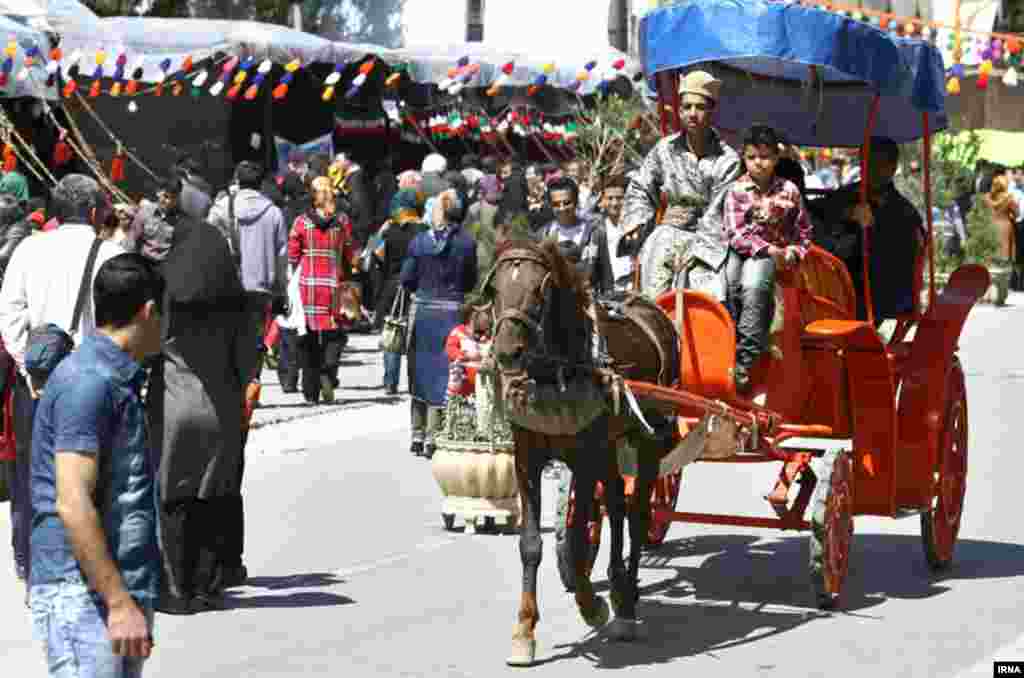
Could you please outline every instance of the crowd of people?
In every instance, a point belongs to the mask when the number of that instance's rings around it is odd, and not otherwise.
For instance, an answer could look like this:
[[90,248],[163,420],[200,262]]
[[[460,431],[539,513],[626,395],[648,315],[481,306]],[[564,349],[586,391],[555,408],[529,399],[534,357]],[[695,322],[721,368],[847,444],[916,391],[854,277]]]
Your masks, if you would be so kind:
[[[749,389],[749,370],[764,350],[776,272],[799,262],[814,242],[846,262],[860,299],[864,288],[860,240],[864,226],[875,225],[869,268],[876,320],[895,317],[913,308],[913,262],[921,246],[921,214],[896,185],[901,149],[886,139],[873,139],[866,205],[860,202],[860,178],[837,166],[815,174],[769,126],[749,129],[738,152],[724,143],[710,124],[721,83],[695,70],[681,84],[683,132],[662,138],[639,167],[620,167],[593,180],[582,160],[524,165],[514,159],[466,155],[455,169],[443,155],[429,154],[417,170],[396,171],[389,157],[371,180],[351,157],[293,154],[277,177],[250,160],[237,165],[230,185],[215,193],[195,160],[183,158],[139,205],[113,204],[96,180],[74,173],[63,178],[45,199],[31,195],[17,171],[0,176],[0,389],[13,417],[14,456],[3,463],[10,492],[15,565],[52,673],[84,660],[98,666],[95,675],[138,675],[151,648],[154,611],[185,616],[223,606],[225,592],[245,582],[243,481],[248,423],[259,398],[266,352],[277,351],[280,388],[312,405],[335,402],[341,356],[354,329],[379,332],[389,323],[408,323],[403,343],[383,352],[380,389],[398,394],[404,354],[410,399],[410,452],[429,460],[435,453],[444,407],[452,396],[472,396],[477,368],[492,329],[490,315],[477,309],[475,291],[497,245],[509,239],[554,240],[599,299],[636,288],[652,297],[674,287],[702,287],[725,302],[737,323],[736,386]],[[945,240],[966,242],[965,219],[976,193],[993,210],[1003,259],[1016,262],[1024,203],[1022,170],[984,166],[979,183],[944,206],[955,226]],[[818,184],[834,190],[822,199],[809,199]]]

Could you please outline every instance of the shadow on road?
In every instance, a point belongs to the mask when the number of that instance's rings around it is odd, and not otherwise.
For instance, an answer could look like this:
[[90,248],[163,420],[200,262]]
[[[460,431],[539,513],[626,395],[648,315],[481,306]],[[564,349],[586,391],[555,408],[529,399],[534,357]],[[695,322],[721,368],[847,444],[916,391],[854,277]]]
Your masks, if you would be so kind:
[[325,607],[355,604],[355,600],[349,597],[324,591],[295,591],[297,589],[310,589],[327,588],[341,584],[345,581],[330,573],[311,573],[274,577],[250,577],[245,584],[245,589],[262,589],[266,591],[294,591],[291,593],[280,595],[236,595],[230,594],[226,597],[227,609],[290,608]]
[[[817,610],[809,582],[807,535],[764,539],[755,535],[708,535],[670,541],[646,553],[642,559],[640,617],[643,621],[642,641],[632,644],[611,643],[602,633],[592,634],[578,643],[555,646],[561,653],[545,659],[544,663],[580,657],[590,659],[598,668],[613,669],[667,663],[690,655],[709,654],[783,633],[833,614]],[[891,599],[925,599],[948,592],[951,587],[942,583],[963,579],[994,579],[1024,576],[1024,545],[967,539],[958,542],[953,566],[945,573],[932,573],[924,559],[920,536],[865,534],[854,536],[850,568],[839,613],[884,621],[884,616],[864,612]],[[678,565],[679,558],[704,557],[698,565]],[[670,575],[651,584],[652,572]]]

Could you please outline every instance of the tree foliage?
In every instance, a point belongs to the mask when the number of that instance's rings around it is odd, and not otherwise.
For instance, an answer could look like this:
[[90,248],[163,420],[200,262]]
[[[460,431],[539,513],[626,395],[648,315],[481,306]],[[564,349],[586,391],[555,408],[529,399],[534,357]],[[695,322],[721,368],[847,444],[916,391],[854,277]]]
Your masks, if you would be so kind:
[[600,179],[622,173],[627,167],[640,165],[648,151],[660,136],[656,121],[638,97],[624,98],[613,95],[599,98],[595,106],[580,113],[578,121],[577,136],[574,144],[577,155],[588,166],[590,185],[597,185]]

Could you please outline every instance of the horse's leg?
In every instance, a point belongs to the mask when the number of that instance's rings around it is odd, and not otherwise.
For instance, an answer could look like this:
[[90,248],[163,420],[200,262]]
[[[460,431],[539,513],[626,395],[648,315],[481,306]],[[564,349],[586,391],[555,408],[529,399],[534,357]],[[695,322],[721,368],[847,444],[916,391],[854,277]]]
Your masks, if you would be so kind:
[[628,573],[623,557],[626,510],[625,491],[625,484],[619,469],[616,446],[612,443],[608,456],[608,466],[605,483],[605,500],[609,521],[611,537],[610,556],[607,574],[611,589],[612,610],[618,618],[623,612],[623,598],[628,592]]
[[542,542],[540,526],[541,502],[541,474],[546,460],[542,450],[537,447],[537,435],[516,431],[515,438],[516,473],[522,509],[520,541],[520,552],[523,569],[523,582],[518,619],[514,631],[512,652],[506,662],[513,666],[529,666],[534,663],[536,651],[535,628],[540,618],[537,600],[537,575],[542,556]]
[[604,599],[595,594],[588,571],[588,561],[587,534],[590,515],[594,505],[594,497],[598,475],[604,476],[606,465],[598,451],[601,447],[608,447],[607,426],[599,423],[580,442],[580,450],[576,455],[573,471],[576,481],[575,508],[576,512],[570,535],[576,575],[575,597],[578,608],[585,623],[594,628],[600,627],[607,623],[609,616],[608,606]]
[[630,550],[627,583],[622,601],[622,608],[610,633],[613,638],[623,641],[635,640],[637,633],[637,605],[639,597],[639,565],[642,553],[647,541],[650,522],[650,499],[652,488],[658,472],[657,458],[648,451],[642,451],[638,454],[637,467],[637,475],[629,511]]

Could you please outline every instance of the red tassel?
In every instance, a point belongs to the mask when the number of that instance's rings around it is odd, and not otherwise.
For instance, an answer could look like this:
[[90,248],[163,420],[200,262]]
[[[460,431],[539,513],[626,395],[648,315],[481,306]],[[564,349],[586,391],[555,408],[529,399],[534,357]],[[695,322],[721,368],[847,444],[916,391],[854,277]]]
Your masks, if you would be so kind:
[[132,80],[127,83],[126,90],[126,95],[132,96],[137,93],[139,83],[135,80]]
[[77,84],[75,80],[68,80],[64,87],[63,92],[63,98],[70,98],[77,88]]
[[238,84],[233,86],[228,90],[227,97],[230,100],[235,100],[240,92],[241,85]]
[[101,80],[95,80],[92,84],[88,93],[90,98],[95,98],[99,96],[100,92],[101,84]]
[[154,92],[155,97],[156,96],[162,96],[163,92],[163,82],[161,82],[156,85]]
[[53,163],[54,167],[60,167],[71,161],[72,157],[72,151],[69,145],[62,139],[56,143],[54,151]]
[[289,87],[287,83],[283,83],[276,86],[273,91],[272,95],[275,100],[279,100],[285,97],[287,94]]
[[111,165],[110,177],[111,181],[116,183],[124,180],[125,176],[125,171],[124,167],[125,161],[124,154],[119,152],[115,154],[112,160]]
[[17,159],[12,146],[9,142],[3,149],[3,171],[6,173],[15,171],[17,167]]

